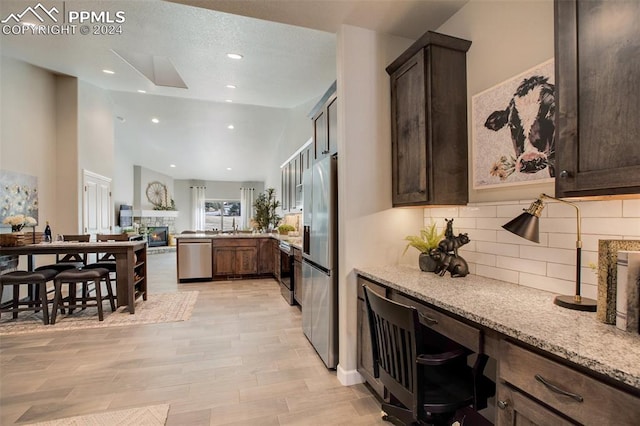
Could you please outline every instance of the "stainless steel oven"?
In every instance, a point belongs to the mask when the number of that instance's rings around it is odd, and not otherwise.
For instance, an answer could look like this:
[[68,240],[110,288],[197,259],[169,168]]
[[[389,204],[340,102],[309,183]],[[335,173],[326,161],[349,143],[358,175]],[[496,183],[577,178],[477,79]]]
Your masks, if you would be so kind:
[[293,254],[290,246],[287,242],[281,241],[279,245],[280,259],[278,267],[279,269],[279,278],[282,295],[289,305],[295,305],[294,293],[293,266]]

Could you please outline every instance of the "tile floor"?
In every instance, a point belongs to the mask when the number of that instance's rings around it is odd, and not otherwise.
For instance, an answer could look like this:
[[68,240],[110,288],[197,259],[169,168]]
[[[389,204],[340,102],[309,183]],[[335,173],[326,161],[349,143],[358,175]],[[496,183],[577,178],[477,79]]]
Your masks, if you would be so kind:
[[2,337],[0,341],[0,425],[20,424],[119,409],[165,403],[171,404],[166,425],[364,425],[387,424],[380,419],[380,405],[364,385],[341,387],[334,371],[328,371],[302,333],[300,309],[285,304],[275,281],[268,279],[189,284],[176,284],[175,252],[149,256],[149,298],[155,293],[196,290],[200,293],[190,321],[114,328]]

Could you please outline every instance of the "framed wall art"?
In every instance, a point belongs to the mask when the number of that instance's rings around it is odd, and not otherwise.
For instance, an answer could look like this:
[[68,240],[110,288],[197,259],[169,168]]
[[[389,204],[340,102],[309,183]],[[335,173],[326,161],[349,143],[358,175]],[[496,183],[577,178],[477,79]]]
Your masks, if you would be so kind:
[[508,80],[473,96],[472,101],[472,127],[473,185],[474,189],[492,188],[508,185],[550,182],[555,176],[555,93],[554,60],[551,59]]
[[6,217],[20,214],[33,217],[37,222],[38,218],[38,177],[5,170],[0,170],[0,226]]

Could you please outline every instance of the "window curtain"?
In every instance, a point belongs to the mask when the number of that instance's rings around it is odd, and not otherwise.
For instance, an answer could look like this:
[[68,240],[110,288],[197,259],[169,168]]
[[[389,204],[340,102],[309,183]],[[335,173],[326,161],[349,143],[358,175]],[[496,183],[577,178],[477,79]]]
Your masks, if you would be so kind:
[[253,216],[254,188],[241,188],[240,193],[241,215],[239,228],[243,230],[251,229],[250,221]]
[[192,230],[205,230],[205,193],[206,187],[202,186],[191,186],[192,196]]

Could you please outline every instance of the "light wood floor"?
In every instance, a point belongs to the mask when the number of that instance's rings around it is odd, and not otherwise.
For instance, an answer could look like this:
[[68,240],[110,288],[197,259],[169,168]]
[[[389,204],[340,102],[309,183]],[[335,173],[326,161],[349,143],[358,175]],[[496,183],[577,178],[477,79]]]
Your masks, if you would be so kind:
[[274,280],[254,280],[188,284],[175,284],[175,252],[149,256],[149,297],[156,293],[196,290],[200,292],[192,317],[189,321],[102,329],[2,337],[0,341],[0,425],[7,425],[33,422],[112,410],[165,403],[170,404],[167,425],[364,425],[387,424],[380,419],[380,405],[364,385],[341,387],[334,371],[327,370],[302,333],[300,310],[285,303]]

